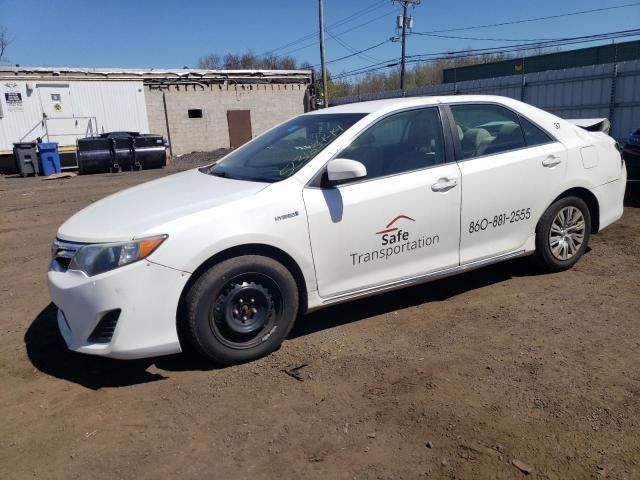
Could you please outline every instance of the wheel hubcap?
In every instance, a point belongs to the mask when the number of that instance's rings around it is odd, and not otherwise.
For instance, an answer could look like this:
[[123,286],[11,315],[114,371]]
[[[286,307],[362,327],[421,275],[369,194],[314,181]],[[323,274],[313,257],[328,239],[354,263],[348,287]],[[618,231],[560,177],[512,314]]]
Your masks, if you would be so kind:
[[271,297],[267,289],[260,285],[253,283],[244,282],[241,284],[236,284],[230,289],[226,295],[221,295],[218,299],[217,311],[223,313],[224,319],[233,332],[242,333],[250,333],[262,328],[266,322],[272,309],[272,304]]
[[250,348],[260,343],[265,336],[276,328],[277,318],[282,309],[282,297],[278,285],[268,276],[257,273],[239,275],[231,279],[219,293],[212,305],[209,318],[210,327],[212,332],[220,342],[229,347],[239,349]]
[[562,261],[568,260],[575,256],[580,249],[584,241],[585,231],[586,226],[584,217],[581,211],[577,207],[569,206],[561,209],[553,220],[549,234],[549,244],[551,251],[555,258]]

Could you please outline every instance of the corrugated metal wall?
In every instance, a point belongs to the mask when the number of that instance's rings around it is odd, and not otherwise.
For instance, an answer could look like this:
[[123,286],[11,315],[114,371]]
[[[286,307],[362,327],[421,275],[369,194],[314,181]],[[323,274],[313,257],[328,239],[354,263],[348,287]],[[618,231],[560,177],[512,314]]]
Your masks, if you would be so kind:
[[525,57],[496,62],[447,69],[443,70],[443,83],[450,83],[518,74],[527,74],[552,70],[562,69],[636,60],[640,59],[640,40],[620,43],[601,45],[593,47]]
[[518,99],[548,111],[563,118],[584,118],[605,117],[612,121],[611,136],[621,140],[626,139],[631,132],[640,127],[640,60],[612,64],[596,65],[576,68],[453,83],[443,84],[406,90],[404,94],[399,90],[373,93],[333,99],[329,104],[334,105],[363,101],[406,96],[424,96],[470,94],[500,95]]
[[142,81],[92,81],[90,82],[71,82],[71,91],[75,116],[96,116],[99,132],[119,131],[136,131],[150,134]]
[[[95,126],[92,133],[122,130],[137,131],[144,133],[150,133],[142,81],[70,81],[47,79],[20,80],[0,79],[0,151],[12,150],[14,142],[33,140],[37,137],[45,138],[46,133],[43,119],[43,109],[39,95],[39,85],[64,88],[68,87],[71,105],[64,108],[64,115],[77,119],[75,130],[80,135],[67,135],[49,140],[59,142],[63,145],[75,145],[75,136],[85,136],[88,121]],[[19,108],[10,108],[2,94],[5,90],[20,93],[23,102]],[[52,118],[49,122],[57,121]]]

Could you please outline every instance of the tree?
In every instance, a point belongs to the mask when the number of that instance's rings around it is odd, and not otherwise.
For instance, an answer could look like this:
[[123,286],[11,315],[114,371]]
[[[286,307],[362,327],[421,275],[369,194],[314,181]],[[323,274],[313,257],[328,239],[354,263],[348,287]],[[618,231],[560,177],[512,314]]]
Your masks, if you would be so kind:
[[0,61],[2,60],[6,51],[8,47],[12,42],[12,40],[9,36],[8,32],[5,27],[0,27]]
[[222,62],[220,56],[216,54],[212,53],[204,56],[199,59],[197,63],[197,69],[212,69],[214,70],[222,68]]
[[303,70],[310,70],[314,72],[315,74],[315,70],[314,66],[307,61],[305,61],[300,64],[299,68]]
[[227,53],[223,58],[223,68],[226,69],[236,69],[240,68],[240,57],[237,55],[229,53]]
[[[513,57],[503,53],[473,55],[471,48],[454,53],[449,56],[430,61],[420,62],[408,67],[405,76],[405,82],[406,88],[411,88],[441,84],[443,80],[443,69],[462,67],[472,65],[496,62],[506,60]],[[334,98],[342,96],[360,95],[366,93],[396,90],[399,71],[398,66],[383,70],[373,71],[359,75],[352,79],[342,78],[337,74],[338,79],[329,81],[330,97]]]
[[[250,70],[254,69],[273,70],[294,70],[298,68],[298,62],[294,57],[288,56],[280,56],[272,55],[260,56],[250,49],[241,54],[227,53],[223,55],[212,53],[200,57],[197,63],[198,68],[203,69],[245,69]],[[307,66],[312,67],[306,61],[303,65]]]

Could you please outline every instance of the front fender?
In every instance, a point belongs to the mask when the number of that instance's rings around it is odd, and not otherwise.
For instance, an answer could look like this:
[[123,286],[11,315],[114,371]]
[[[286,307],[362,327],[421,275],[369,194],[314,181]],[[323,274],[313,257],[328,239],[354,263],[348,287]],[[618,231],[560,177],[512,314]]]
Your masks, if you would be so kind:
[[260,244],[276,248],[285,252],[297,263],[304,277],[308,292],[317,289],[311,250],[306,213],[302,200],[302,188],[298,182],[282,183],[278,185],[277,195],[267,192],[245,199],[240,202],[218,208],[214,211],[201,212],[194,216],[182,219],[175,224],[167,226],[166,230],[169,234],[168,240],[150,256],[150,260],[172,268],[191,273],[216,254],[234,247],[252,244]]

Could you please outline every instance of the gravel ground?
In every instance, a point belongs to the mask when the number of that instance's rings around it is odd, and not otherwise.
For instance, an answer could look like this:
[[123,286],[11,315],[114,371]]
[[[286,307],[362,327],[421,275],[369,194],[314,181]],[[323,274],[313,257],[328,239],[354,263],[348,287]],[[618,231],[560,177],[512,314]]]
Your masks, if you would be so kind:
[[[131,173],[95,175],[54,181],[0,177],[0,385],[0,479],[49,478],[140,478],[359,478],[391,479],[438,478],[464,479],[524,477],[559,479],[609,478],[624,479],[640,478],[640,199],[630,196],[623,220],[591,239],[591,249],[573,270],[542,276],[521,259],[428,284],[334,307],[301,318],[282,348],[267,358],[245,365],[219,369],[184,354],[128,363],[68,353],[55,327],[55,309],[49,302],[45,281],[50,242],[58,226],[73,212],[110,193],[138,183],[213,161],[214,154],[193,154],[177,158],[165,169]],[[303,364],[300,382],[282,371]]]

